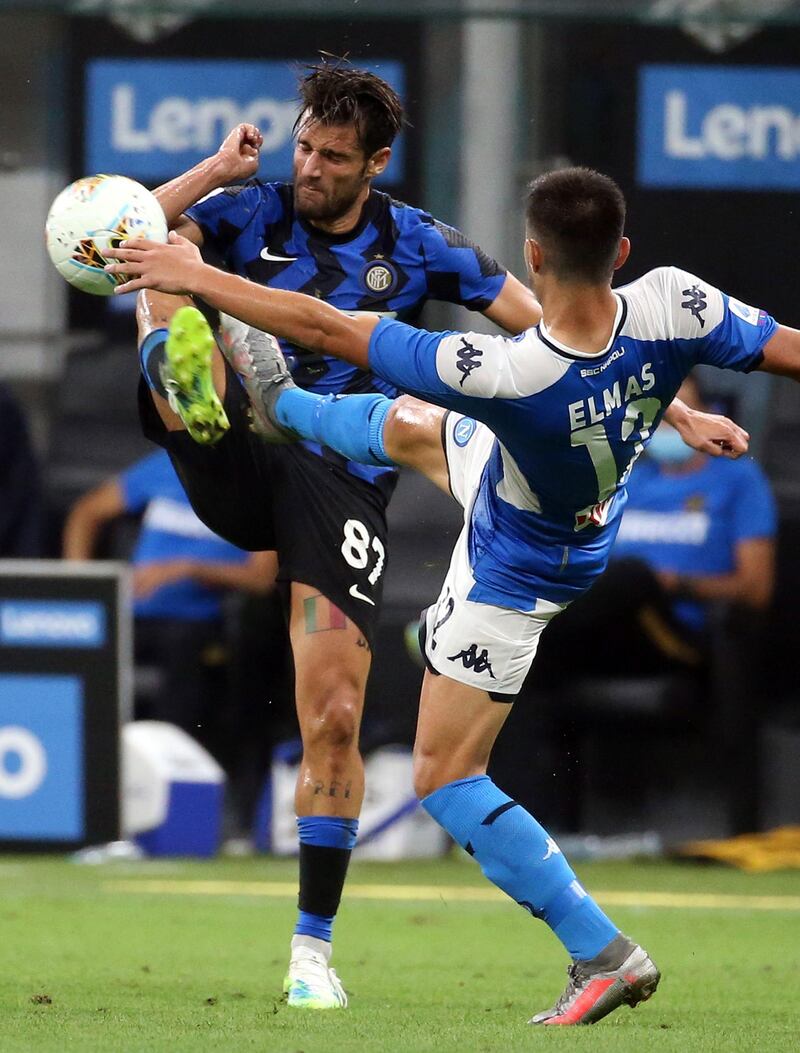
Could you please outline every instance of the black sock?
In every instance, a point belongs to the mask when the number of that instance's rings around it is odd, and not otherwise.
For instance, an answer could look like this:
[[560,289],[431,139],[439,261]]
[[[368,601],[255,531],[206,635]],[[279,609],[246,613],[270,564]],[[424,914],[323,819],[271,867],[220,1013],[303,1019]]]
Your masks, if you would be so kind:
[[339,906],[352,850],[305,844],[301,843],[299,847],[299,868],[300,888],[298,906],[301,911],[323,917],[335,916]]

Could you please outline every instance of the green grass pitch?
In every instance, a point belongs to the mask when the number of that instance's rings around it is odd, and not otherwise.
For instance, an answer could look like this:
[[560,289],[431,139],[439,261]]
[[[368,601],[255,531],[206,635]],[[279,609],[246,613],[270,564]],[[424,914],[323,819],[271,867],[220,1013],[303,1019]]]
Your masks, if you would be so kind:
[[800,875],[789,872],[754,877],[718,868],[660,863],[579,865],[579,874],[624,930],[645,944],[662,969],[663,981],[654,999],[633,1011],[623,1008],[593,1028],[531,1029],[526,1019],[552,1003],[565,981],[566,956],[548,930],[509,902],[472,898],[488,888],[473,865],[457,859],[405,864],[353,864],[348,897],[337,920],[335,964],[352,998],[345,1012],[306,1013],[289,1010],[279,997],[294,913],[295,864],[267,859],[205,862],[160,861],[79,866],[66,860],[0,856],[0,1053],[140,1053],[235,1053],[252,1050],[273,1053],[395,1053],[572,1050],[600,1053],[800,1050]]

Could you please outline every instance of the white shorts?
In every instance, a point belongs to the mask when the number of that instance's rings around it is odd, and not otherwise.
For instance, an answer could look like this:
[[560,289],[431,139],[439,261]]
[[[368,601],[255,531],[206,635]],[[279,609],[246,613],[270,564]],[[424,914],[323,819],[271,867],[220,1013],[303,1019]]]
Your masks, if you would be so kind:
[[451,411],[445,420],[444,441],[451,491],[465,511],[465,523],[457,541],[439,598],[424,614],[423,645],[426,661],[433,670],[461,683],[487,691],[497,701],[511,702],[519,691],[535,657],[540,634],[551,619],[567,606],[538,598],[533,609],[527,612],[471,601],[467,597],[475,583],[468,557],[469,520],[483,471],[494,442],[494,434],[484,425]]

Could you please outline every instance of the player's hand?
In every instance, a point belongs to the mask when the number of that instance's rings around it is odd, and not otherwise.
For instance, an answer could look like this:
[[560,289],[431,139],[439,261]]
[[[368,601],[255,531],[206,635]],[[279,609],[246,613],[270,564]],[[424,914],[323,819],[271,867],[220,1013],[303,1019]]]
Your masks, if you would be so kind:
[[239,124],[228,134],[217,151],[216,159],[220,164],[222,183],[239,181],[248,179],[255,175],[259,166],[259,152],[263,142],[263,137],[259,129],[254,124]]
[[141,239],[128,239],[118,247],[103,250],[106,257],[116,261],[105,266],[106,272],[125,276],[126,281],[115,288],[115,295],[145,288],[168,293],[192,293],[193,278],[204,265],[198,247],[172,230],[167,244]]
[[749,447],[749,434],[733,421],[724,416],[687,408],[686,414],[670,421],[680,434],[683,441],[694,449],[714,457],[724,456],[730,459],[736,459],[746,453]]

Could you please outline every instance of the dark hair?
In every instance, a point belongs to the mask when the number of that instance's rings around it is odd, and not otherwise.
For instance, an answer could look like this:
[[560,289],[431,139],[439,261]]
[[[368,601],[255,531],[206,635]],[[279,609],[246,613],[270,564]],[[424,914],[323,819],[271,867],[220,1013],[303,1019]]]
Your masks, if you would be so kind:
[[293,132],[297,133],[309,116],[323,125],[354,124],[360,146],[368,158],[377,150],[390,146],[404,123],[403,107],[399,97],[391,86],[373,73],[349,65],[344,58],[335,62],[327,61],[305,67],[305,74],[299,84],[301,111],[294,125]]
[[526,220],[529,233],[548,250],[548,267],[559,280],[598,283],[610,280],[624,228],[626,210],[625,199],[620,189],[612,179],[589,168],[575,167],[546,173],[529,184],[526,203]]

